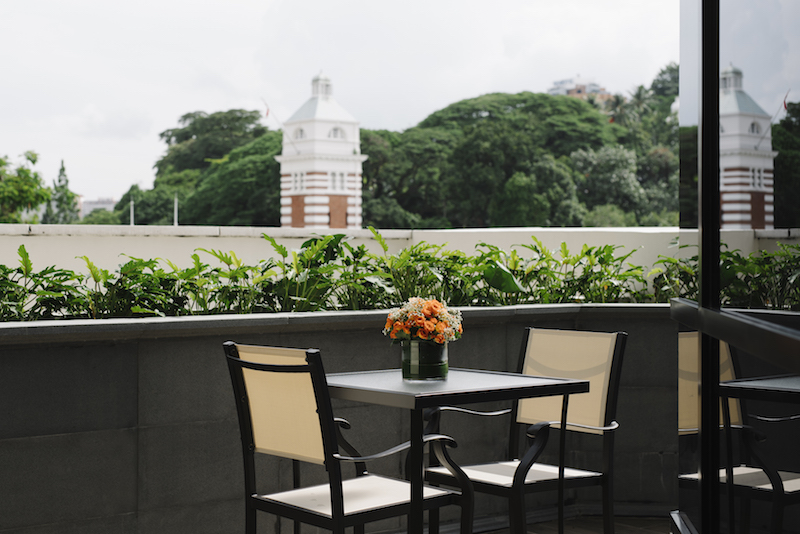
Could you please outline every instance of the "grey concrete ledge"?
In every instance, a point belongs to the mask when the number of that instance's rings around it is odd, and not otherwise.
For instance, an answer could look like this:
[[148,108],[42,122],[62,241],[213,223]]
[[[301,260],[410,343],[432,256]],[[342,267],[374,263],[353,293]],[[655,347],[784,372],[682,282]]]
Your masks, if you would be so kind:
[[[373,330],[382,326],[386,319],[387,309],[356,311],[297,312],[230,315],[210,315],[177,317],[56,320],[0,323],[0,346],[43,345],[55,343],[117,341],[199,336],[204,335],[234,335],[252,333],[291,332],[337,330],[345,324],[348,330],[356,329]],[[592,317],[611,312],[617,317],[669,317],[669,304],[536,304],[498,307],[475,307],[461,308],[465,320],[473,324],[486,324],[566,318]]]

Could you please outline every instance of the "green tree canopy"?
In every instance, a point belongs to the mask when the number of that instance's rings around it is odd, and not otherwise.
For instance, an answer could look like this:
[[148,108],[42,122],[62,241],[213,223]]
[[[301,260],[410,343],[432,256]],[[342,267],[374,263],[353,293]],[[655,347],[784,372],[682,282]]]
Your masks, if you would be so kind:
[[679,67],[677,63],[672,62],[660,70],[660,71],[651,83],[650,91],[657,97],[666,97],[670,99],[670,104],[679,94]]
[[488,122],[500,122],[520,127],[533,137],[532,144],[550,153],[556,158],[567,155],[578,149],[598,148],[603,145],[616,142],[625,132],[617,126],[609,123],[608,118],[591,104],[575,98],[537,93],[524,92],[516,94],[495,93],[461,101],[433,113],[418,125],[423,128],[437,127],[465,131],[470,126]]
[[178,120],[182,127],[169,129],[161,133],[160,137],[168,146],[167,152],[155,165],[158,177],[168,172],[178,172],[188,169],[204,169],[210,166],[211,160],[220,159],[233,149],[250,142],[266,132],[266,128],[260,124],[261,114],[257,111],[249,111],[237,109],[208,114],[200,111],[185,114]]
[[46,207],[42,220],[42,224],[72,224],[77,222],[79,218],[78,199],[78,195],[69,190],[69,182],[66,173],[63,160],[62,159],[58,177],[53,183],[53,192],[51,201],[46,203]]
[[644,190],[637,178],[636,156],[634,152],[621,146],[605,146],[596,151],[592,150],[580,150],[573,153],[571,159],[574,167],[582,176],[579,188],[579,197],[590,211],[600,205],[611,204],[617,206],[626,212],[642,212],[647,210],[647,198]]
[[122,197],[115,207],[115,213],[122,224],[130,224],[130,201],[134,201],[134,225],[169,225],[174,223],[174,212],[175,196],[177,192],[179,205],[183,205],[187,196],[185,192],[165,187],[148,190],[141,190],[138,185],[133,185]]
[[[363,206],[365,223],[381,228],[398,227],[473,227],[503,225],[579,225],[584,211],[578,202],[573,174],[566,163],[555,164],[558,159],[580,149],[595,149],[617,141],[625,133],[625,129],[609,122],[608,117],[591,104],[574,98],[524,92],[517,94],[491,94],[458,102],[432,114],[417,126],[401,133],[363,130],[361,152],[370,156],[364,166],[364,193]],[[523,206],[522,197],[534,203],[536,208]],[[511,200],[516,206],[507,210]],[[552,185],[553,193],[546,191]]]
[[33,167],[38,159],[38,155],[32,151],[27,151],[24,155],[25,162],[12,169],[8,157],[0,157],[0,223],[16,223],[21,222],[21,212],[26,209],[32,209],[50,200],[51,192],[44,184],[38,172],[34,171]]
[[185,114],[178,120],[182,127],[166,130],[159,135],[167,145],[167,153],[154,165],[157,170],[153,190],[143,190],[135,185],[125,194],[115,208],[115,213],[125,225],[129,220],[128,212],[130,200],[134,199],[136,224],[172,224],[174,220],[174,202],[177,195],[179,206],[179,223],[211,224],[210,219],[219,220],[214,214],[214,206],[208,214],[209,222],[203,221],[203,213],[193,208],[191,198],[205,177],[214,173],[211,168],[214,163],[223,161],[233,149],[250,143],[267,132],[266,127],[260,125],[260,112],[235,109],[208,114],[200,111]]
[[278,132],[268,132],[247,144],[235,149],[212,165],[203,175],[196,190],[186,201],[186,206],[181,215],[181,224],[203,224],[225,226],[280,226],[280,167],[274,156],[280,154],[282,146],[282,134]]
[[774,163],[774,185],[775,227],[782,228],[800,228],[800,222],[800,169],[800,102],[787,104],[787,110],[786,117],[772,127],[772,148],[779,152]]
[[363,206],[365,224],[381,228],[449,227],[448,198],[451,193],[444,182],[450,170],[452,153],[460,138],[460,132],[442,128],[418,128],[408,129],[400,135],[392,132],[363,130],[361,152],[370,155],[364,167]]
[[698,228],[698,222],[698,143],[698,126],[689,126],[679,128],[679,156],[680,162],[679,183],[680,228]]
[[586,214],[583,225],[586,227],[628,227],[637,225],[636,217],[634,213],[624,211],[618,206],[611,204],[604,204],[596,206]]
[[583,205],[578,201],[573,171],[565,161],[558,161],[548,155],[532,165],[529,174],[517,171],[505,184],[502,190],[491,203],[489,214],[494,226],[581,226],[586,211]]
[[101,208],[97,208],[82,218],[80,224],[111,225],[118,225],[123,223],[120,220],[120,214]]

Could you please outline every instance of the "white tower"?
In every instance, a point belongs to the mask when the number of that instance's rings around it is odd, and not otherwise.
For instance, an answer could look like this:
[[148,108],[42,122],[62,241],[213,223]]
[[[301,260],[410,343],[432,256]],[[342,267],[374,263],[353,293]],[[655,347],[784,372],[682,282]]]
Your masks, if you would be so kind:
[[721,229],[774,229],[774,194],[773,181],[774,159],[778,153],[771,149],[771,118],[742,88],[742,72],[732,65],[721,72],[720,79],[720,155]]
[[359,123],[333,99],[331,80],[321,73],[312,80],[312,97],[284,123],[282,155],[275,157],[281,166],[281,227],[289,227],[326,229],[331,228],[360,229],[362,224],[362,164],[368,157],[360,154]]

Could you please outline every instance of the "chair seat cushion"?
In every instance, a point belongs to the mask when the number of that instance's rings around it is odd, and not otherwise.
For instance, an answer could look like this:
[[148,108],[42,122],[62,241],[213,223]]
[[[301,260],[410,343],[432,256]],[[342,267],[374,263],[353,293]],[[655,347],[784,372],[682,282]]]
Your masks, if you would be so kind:
[[[466,466],[461,468],[473,482],[511,488],[513,481],[513,477],[519,463],[518,461],[508,461]],[[537,482],[557,480],[558,476],[558,467],[554,465],[542,464],[537,463],[532,466],[526,477],[526,484],[532,484]],[[597,472],[570,468],[565,468],[565,479],[591,478],[603,476]],[[445,468],[437,467],[428,470],[433,473],[446,476],[450,474]]]
[[[773,490],[772,485],[763,469],[756,467],[741,465],[733,468],[734,485],[742,486],[770,492]],[[784,493],[789,494],[800,492],[800,473],[777,471],[784,485]],[[691,474],[680,475],[680,479],[695,481],[699,480],[699,473],[693,473]],[[724,468],[719,471],[721,483],[727,481],[726,471]]]
[[[346,515],[362,513],[392,506],[410,503],[410,482],[376,475],[367,475],[343,481],[344,511]],[[328,484],[314,486],[266,495],[254,495],[258,499],[298,507],[323,516],[331,517],[332,513],[331,507],[330,488]],[[455,492],[426,485],[423,491],[424,498],[428,499],[450,495]]]

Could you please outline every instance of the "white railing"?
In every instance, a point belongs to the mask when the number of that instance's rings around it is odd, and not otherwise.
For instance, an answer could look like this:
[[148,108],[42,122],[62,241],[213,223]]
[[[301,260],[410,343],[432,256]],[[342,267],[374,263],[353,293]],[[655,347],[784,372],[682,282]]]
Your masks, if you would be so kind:
[[[159,258],[167,259],[181,267],[191,266],[191,255],[199,248],[233,251],[246,263],[254,264],[275,254],[273,248],[261,235],[266,233],[288,248],[299,248],[302,243],[315,235],[341,233],[350,235],[355,246],[365,244],[374,254],[383,252],[368,230],[349,230],[341,229],[319,230],[267,227],[50,225],[0,224],[0,264],[17,265],[17,248],[24,243],[36,270],[52,265],[81,272],[86,272],[86,265],[77,257],[86,256],[99,267],[112,270],[125,261],[124,255],[146,259]],[[530,228],[506,228],[439,230],[380,230],[392,253],[423,241],[472,254],[478,243],[485,242],[509,251],[514,246],[532,243],[531,236],[536,236],[548,249],[557,250],[564,241],[572,253],[578,252],[583,245],[596,246],[611,244],[622,246],[624,251],[637,250],[629,262],[650,268],[660,256],[681,257],[695,255],[696,248],[679,249],[676,243],[692,245],[697,244],[697,231],[666,227],[588,228]],[[800,243],[800,229],[768,230],[722,230],[722,241],[732,249],[738,249],[745,254],[758,250],[774,250],[778,243]],[[202,260],[211,263],[217,260],[201,253]]]

